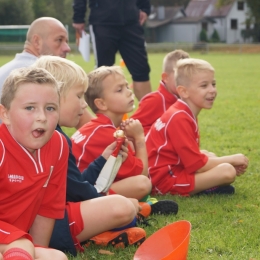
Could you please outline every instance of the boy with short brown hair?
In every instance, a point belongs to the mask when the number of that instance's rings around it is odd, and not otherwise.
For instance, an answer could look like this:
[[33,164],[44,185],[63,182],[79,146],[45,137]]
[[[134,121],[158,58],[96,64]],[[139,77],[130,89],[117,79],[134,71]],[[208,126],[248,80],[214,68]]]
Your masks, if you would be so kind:
[[[134,198],[141,200],[149,194],[151,182],[147,176],[148,172],[147,163],[147,154],[144,135],[143,128],[139,120],[132,119],[122,122],[122,118],[124,114],[132,111],[134,107],[134,96],[129,87],[121,68],[117,66],[108,67],[102,66],[89,73],[89,85],[85,97],[88,104],[97,117],[79,129],[72,137],[72,150],[77,160],[77,164],[80,169],[83,169],[89,165],[93,159],[97,157],[107,145],[114,141],[113,134],[117,128],[123,128],[126,138],[132,141],[132,146],[128,145],[128,156],[122,164],[112,185],[111,190],[118,194],[122,195],[129,198]],[[172,213],[176,214],[178,210],[178,204],[172,201],[164,200],[151,205],[152,209],[152,213],[163,213],[168,214]]]

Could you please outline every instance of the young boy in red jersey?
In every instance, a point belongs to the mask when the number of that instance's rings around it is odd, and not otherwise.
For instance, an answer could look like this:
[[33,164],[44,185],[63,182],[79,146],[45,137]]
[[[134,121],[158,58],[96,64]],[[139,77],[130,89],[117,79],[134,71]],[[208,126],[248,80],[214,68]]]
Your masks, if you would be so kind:
[[199,193],[208,194],[234,194],[234,187],[229,184],[235,181],[236,177],[244,173],[248,165],[248,158],[242,154],[237,154],[226,156],[218,157],[211,153],[200,151],[199,146],[199,130],[197,118],[201,110],[211,108],[217,95],[216,84],[214,76],[214,69],[207,61],[196,59],[184,59],[178,61],[175,73],[177,91],[180,99],[167,110],[156,122],[152,127],[146,138],[146,143],[149,154],[149,173],[151,177],[153,188],[152,192],[162,194],[171,193],[169,194],[191,195]]
[[[97,191],[94,185],[104,164],[115,148],[116,143],[114,142],[106,148],[102,155],[92,162],[87,169],[83,170],[82,175],[76,165],[75,158],[71,151],[71,142],[69,138],[60,127],[67,127],[71,128],[77,125],[84,110],[86,109],[87,105],[84,99],[84,94],[88,86],[88,79],[87,75],[81,67],[73,62],[59,57],[51,56],[42,56],[35,62],[34,66],[48,70],[55,78],[59,82],[61,82],[60,93],[61,98],[60,106],[59,121],[56,130],[65,136],[70,148],[67,177],[67,201],[65,218],[61,220],[56,221],[50,244],[54,248],[76,255],[76,249],[82,251],[81,243],[85,243],[87,239],[104,245],[111,244],[118,245],[118,242],[125,246],[127,245],[140,244],[145,238],[146,234],[144,230],[135,226],[135,217],[139,210],[139,205],[137,199],[129,199],[119,195],[114,195],[106,196]],[[127,149],[124,145],[121,152],[124,158],[127,157]],[[116,227],[117,231],[113,231]]]
[[169,53],[164,57],[163,62],[163,72],[162,72],[160,84],[157,90],[148,94],[141,99],[138,107],[134,114],[130,117],[139,120],[143,126],[145,135],[147,134],[151,127],[154,122],[173,104],[177,101],[178,97],[176,90],[174,75],[174,70],[176,66],[176,62],[181,59],[189,58],[189,54],[182,50],[176,50]]
[[[117,66],[106,67],[102,66],[89,73],[89,85],[85,97],[88,104],[94,113],[96,113],[97,118],[93,119],[78,130],[72,137],[72,150],[77,160],[77,165],[81,171],[90,164],[103,150],[107,145],[114,141],[113,133],[119,128],[124,114],[133,110],[134,104],[134,96],[129,87],[121,68]],[[130,119],[124,123],[124,131],[127,138],[132,141],[132,148],[129,146],[128,156],[121,166],[113,184],[111,185],[111,189],[117,194],[130,198],[135,198],[139,200],[146,196],[150,193],[150,187],[151,183],[147,176],[148,169],[147,166],[147,154],[143,129],[141,124],[138,120]],[[177,213],[177,204],[172,201],[163,201],[152,205],[152,212],[156,213],[157,210],[162,213],[162,206],[164,206],[165,213]]]
[[67,160],[69,150],[65,138],[55,130],[59,116],[59,97],[58,84],[52,75],[45,70],[39,69],[24,68],[14,70],[5,81],[2,92],[0,108],[0,115],[3,123],[0,127],[0,188],[1,192],[0,203],[0,254],[5,259],[28,259],[67,259],[66,255],[60,251],[46,248],[49,244],[55,220],[64,218],[66,185]]

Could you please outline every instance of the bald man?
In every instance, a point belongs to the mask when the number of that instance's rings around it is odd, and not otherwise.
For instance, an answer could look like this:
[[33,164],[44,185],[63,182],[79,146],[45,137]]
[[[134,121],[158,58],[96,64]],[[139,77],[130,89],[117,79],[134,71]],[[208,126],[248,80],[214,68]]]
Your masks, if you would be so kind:
[[[0,68],[0,99],[1,97],[2,87],[5,80],[13,69],[24,67],[27,67],[31,65],[36,61],[39,56],[44,55],[49,55],[58,56],[66,58],[66,54],[70,52],[70,48],[68,44],[68,34],[66,29],[62,23],[58,20],[54,18],[50,17],[41,17],[32,22],[28,31],[27,34],[23,52],[16,54],[15,58],[11,61],[1,67]],[[94,116],[86,109],[85,110],[81,120],[85,123],[91,120]],[[81,126],[84,123],[80,123],[77,128]],[[0,122],[1,125],[1,119]]]
[[15,58],[11,61],[1,67],[0,68],[0,96],[1,98],[2,87],[5,80],[13,69],[24,67],[28,67],[36,61],[39,56],[44,55],[50,55],[59,56],[65,58],[67,53],[70,52],[70,48],[68,44],[68,34],[66,29],[62,23],[58,20],[54,18],[50,17],[41,17],[32,22],[28,31],[27,34],[23,52],[16,54]]

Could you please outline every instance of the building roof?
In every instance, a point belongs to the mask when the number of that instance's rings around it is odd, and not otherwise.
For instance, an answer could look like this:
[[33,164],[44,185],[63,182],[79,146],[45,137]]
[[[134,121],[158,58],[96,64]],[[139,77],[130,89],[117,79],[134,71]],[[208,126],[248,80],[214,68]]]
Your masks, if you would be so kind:
[[220,7],[217,6],[217,4],[218,0],[191,0],[185,10],[187,17],[226,17],[231,9],[234,2],[234,0],[232,0],[230,4]]
[[211,18],[205,17],[180,17],[176,19],[171,22],[175,24],[181,23],[180,24],[196,23],[200,23],[206,21],[211,23],[215,23],[215,20]]
[[[169,7],[159,6],[161,7],[154,8],[148,18],[146,22],[146,27],[150,28],[154,28],[159,27],[163,25],[167,24],[173,21],[178,12],[180,12],[182,11],[182,7]],[[162,8],[160,11],[159,8]]]

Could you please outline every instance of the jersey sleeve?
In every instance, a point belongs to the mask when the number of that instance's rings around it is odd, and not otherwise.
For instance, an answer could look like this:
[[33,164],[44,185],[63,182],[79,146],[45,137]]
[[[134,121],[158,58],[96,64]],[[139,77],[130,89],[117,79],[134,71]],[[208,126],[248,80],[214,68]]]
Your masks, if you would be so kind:
[[115,179],[117,181],[125,178],[134,176],[139,175],[142,173],[143,169],[143,164],[141,160],[135,156],[135,154],[129,146],[128,149],[128,156],[121,166]]
[[139,120],[143,127],[145,135],[147,134],[150,129],[152,125],[161,115],[162,114],[158,115],[158,106],[157,101],[159,100],[155,98],[154,93],[153,95],[149,95],[143,98],[139,104],[139,105],[136,111],[131,117],[131,118]]
[[173,145],[176,152],[185,168],[188,173],[193,173],[195,172],[206,164],[208,159],[207,156],[201,153],[199,147],[199,142],[195,123],[192,122],[190,118],[182,113],[178,113],[171,122],[172,125],[169,125],[169,129],[174,129],[174,131],[169,131],[169,135],[170,141]]
[[60,219],[64,217],[64,213],[66,200],[66,184],[68,163],[69,149],[66,139],[63,135],[55,131],[54,136],[55,138],[52,139],[50,152],[52,150],[51,157],[51,162],[52,167],[48,182],[42,203],[38,214],[47,217],[51,218]]

